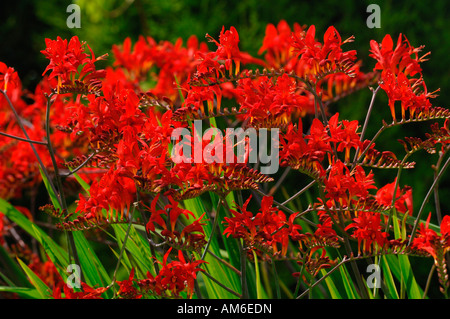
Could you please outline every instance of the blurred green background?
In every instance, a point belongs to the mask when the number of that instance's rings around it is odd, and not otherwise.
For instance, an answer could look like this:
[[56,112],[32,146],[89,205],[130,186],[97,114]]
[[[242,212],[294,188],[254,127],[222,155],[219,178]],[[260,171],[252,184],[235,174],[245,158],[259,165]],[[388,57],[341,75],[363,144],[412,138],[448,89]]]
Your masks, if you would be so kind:
[[[373,60],[368,58],[369,40],[374,39],[380,41],[387,32],[396,39],[399,33],[405,34],[413,46],[426,45],[425,50],[432,52],[431,60],[423,64],[425,79],[430,89],[443,88],[436,104],[443,104],[449,94],[447,89],[450,77],[449,58],[450,39],[449,16],[450,5],[448,1],[351,1],[347,0],[309,1],[280,0],[276,1],[244,0],[217,1],[213,0],[85,0],[72,1],[55,0],[47,1],[21,0],[17,1],[2,1],[0,15],[0,38],[2,42],[0,49],[0,60],[17,69],[25,84],[33,86],[38,80],[47,63],[39,51],[45,47],[44,38],[69,37],[76,34],[89,43],[97,55],[108,52],[113,44],[121,43],[128,35],[134,40],[140,35],[150,35],[157,40],[169,40],[174,41],[179,37],[185,40],[194,33],[201,40],[205,40],[206,33],[217,36],[223,24],[225,27],[236,26],[241,38],[240,49],[256,55],[264,36],[265,27],[269,23],[278,23],[282,18],[291,25],[295,22],[308,25],[315,24],[318,36],[324,32],[328,26],[334,25],[345,39],[353,34],[357,38],[348,48],[353,47],[358,50],[358,56],[365,61],[367,71],[373,66]],[[66,20],[70,14],[65,11],[70,3],[78,4],[81,9],[81,29],[69,29],[66,24]],[[379,4],[381,11],[381,29],[366,27],[366,20],[370,13],[366,12],[367,6],[372,3]]]
[[[396,40],[400,32],[405,34],[413,46],[425,45],[424,52],[431,51],[430,60],[422,64],[424,78],[430,91],[440,88],[439,96],[431,102],[436,106],[449,107],[450,85],[450,1],[356,1],[344,0],[304,1],[282,0],[273,1],[245,0],[216,1],[212,0],[90,0],[68,1],[59,0],[45,1],[22,0],[18,1],[2,1],[0,5],[0,60],[17,70],[26,88],[33,90],[48,62],[39,51],[45,48],[44,38],[68,37],[77,35],[91,46],[97,56],[110,52],[112,61],[111,46],[120,43],[128,36],[135,41],[139,35],[149,35],[158,40],[174,41],[180,37],[185,40],[193,33],[203,42],[207,33],[216,38],[222,27],[235,26],[241,36],[240,48],[255,56],[262,43],[267,23],[277,24],[282,18],[292,26],[294,22],[308,25],[315,24],[319,38],[329,25],[334,25],[344,39],[354,34],[355,42],[345,45],[346,49],[357,49],[359,58],[363,60],[363,71],[371,71],[375,63],[369,56],[369,41],[373,39],[380,42],[388,32]],[[417,162],[416,169],[402,173],[401,185],[413,185],[414,203],[416,212],[433,180],[431,165],[437,161],[437,156],[419,152],[410,159]],[[408,126],[392,129],[382,135],[376,149],[394,151],[401,160],[404,150],[396,139],[412,136],[424,137],[427,126]],[[342,100],[332,109],[341,113],[340,118],[357,119],[363,122],[371,95],[368,89]],[[385,93],[380,91],[366,137],[370,138],[380,128],[382,118],[390,122],[390,114]],[[78,4],[81,9],[81,29],[69,29],[65,23],[70,13],[65,12],[70,3]],[[441,206],[444,214],[450,214],[450,173],[447,173],[440,185]],[[367,6],[372,3],[379,4],[381,11],[381,28],[367,28],[366,21],[368,17]],[[293,194],[306,182],[301,182],[297,174],[292,174],[283,185],[288,193]],[[376,170],[379,187],[393,181],[396,172]],[[423,214],[434,210],[432,199]],[[429,267],[425,268],[422,275],[427,275]]]

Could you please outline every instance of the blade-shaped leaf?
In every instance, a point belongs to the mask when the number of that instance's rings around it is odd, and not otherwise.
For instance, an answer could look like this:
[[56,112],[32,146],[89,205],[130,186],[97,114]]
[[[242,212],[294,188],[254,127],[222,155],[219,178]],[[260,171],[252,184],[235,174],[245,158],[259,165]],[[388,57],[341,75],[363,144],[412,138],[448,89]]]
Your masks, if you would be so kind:
[[52,299],[51,293],[51,289],[29,268],[23,261],[18,258],[17,259],[20,265],[28,277],[32,284],[36,289],[39,293],[39,297],[42,299]]

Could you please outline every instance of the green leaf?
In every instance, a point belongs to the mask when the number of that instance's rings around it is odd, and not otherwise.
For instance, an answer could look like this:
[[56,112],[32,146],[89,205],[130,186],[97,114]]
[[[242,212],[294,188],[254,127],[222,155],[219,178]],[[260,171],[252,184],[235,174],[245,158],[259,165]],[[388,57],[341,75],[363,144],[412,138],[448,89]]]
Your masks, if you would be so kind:
[[[205,259],[207,263],[204,267],[209,274],[224,285],[237,292],[240,293],[240,285],[236,284],[240,282],[237,274],[233,272],[209,254],[206,254]],[[208,298],[215,299],[226,299],[235,298],[237,297],[223,289],[205,276],[201,277],[206,279],[204,279],[206,290],[208,294]],[[196,197],[197,198],[189,199],[184,201],[185,208],[194,213],[195,218],[199,218],[206,210],[200,198]],[[209,248],[215,255],[220,256],[220,247],[216,236],[213,236]],[[204,227],[206,238],[210,236],[212,231],[212,227],[209,221]]]
[[[343,299],[330,275],[324,279],[333,300],[334,299]],[[323,276],[327,274],[327,272],[323,269],[321,269],[321,273]]]
[[[0,273],[3,279],[8,285],[13,286],[24,286],[24,288],[31,288],[31,284],[29,282],[27,278],[21,269],[17,264],[9,255],[3,246],[0,245],[0,261],[2,265],[3,269],[2,270],[5,274]],[[8,277],[12,279],[10,281]]]
[[85,191],[89,191],[90,187],[90,185],[83,180],[77,173],[73,173],[72,175],[73,175]]
[[[418,285],[416,280],[413,274],[409,259],[407,255],[399,255],[397,257],[400,270],[400,277],[399,279],[403,288],[405,288],[409,298],[412,299],[421,299],[423,292]],[[393,216],[394,233],[396,238],[407,239],[401,236],[406,236],[400,228],[399,221],[397,218],[395,210]]]
[[27,266],[23,261],[18,258],[17,259],[20,265],[26,274],[33,285],[39,293],[39,297],[42,299],[53,299],[51,295],[51,291],[49,287]]
[[399,299],[399,296],[392,273],[387,260],[386,256],[382,256],[381,259],[381,265],[382,271],[384,275],[384,281],[388,290],[390,299]]
[[257,251],[253,250],[254,261],[255,271],[256,279],[255,277],[256,283],[256,291],[257,299],[261,299],[263,292],[261,284],[261,282],[259,268],[259,264],[256,252]]
[[43,172],[41,168],[42,167],[39,167],[40,173],[47,191],[50,197],[52,203],[54,207],[58,209],[62,209],[61,204],[60,206],[57,194],[55,194],[46,176]]
[[42,245],[44,240],[54,251],[54,254],[57,254],[59,256],[64,256],[65,252],[63,248],[62,248],[57,244],[41,229],[37,226],[19,211],[13,206],[5,200],[0,198],[0,209],[9,219],[15,223],[22,229],[35,239]]
[[[131,255],[137,263],[138,269],[135,271],[139,271],[144,277],[148,271],[155,274],[154,266],[150,256],[152,256],[151,252],[146,239],[144,239],[142,235],[136,231],[135,227],[131,227],[128,238],[126,244],[126,250],[130,252]],[[128,224],[114,224],[116,225],[111,225],[114,230],[115,234],[115,239],[121,248],[126,235]]]
[[[132,267],[131,263],[125,253],[122,257],[121,262],[121,263],[124,267],[126,272],[129,273],[131,272]],[[115,251],[115,250],[110,247],[110,248],[112,252],[116,257],[118,260],[119,258],[119,253]]]
[[421,288],[419,287],[412,271],[408,256],[404,255],[399,255],[398,257],[399,263],[402,273],[402,278],[404,282],[409,299],[422,299],[423,292]]
[[356,291],[354,285],[355,284],[352,284],[351,278],[345,265],[341,266],[339,269],[342,279],[344,288],[347,295],[349,299],[360,299],[360,297]]
[[[75,245],[77,249],[79,257],[81,270],[85,278],[87,284],[93,287],[98,286],[105,287],[110,284],[111,280],[109,276],[104,267],[98,258],[95,252],[81,231],[74,231],[73,234]],[[104,293],[110,293],[109,291]]]
[[18,294],[21,298],[30,299],[42,299],[40,294],[38,290],[37,289],[22,287],[12,287],[0,286],[0,292],[7,292],[14,293]]
[[46,236],[42,236],[42,234],[36,226],[32,224],[32,227],[35,232],[35,237],[41,244],[45,251],[47,255],[56,267],[63,280],[65,280],[67,276],[66,270],[69,263],[68,260],[68,256],[65,251],[62,250],[54,241],[50,240],[50,238]]

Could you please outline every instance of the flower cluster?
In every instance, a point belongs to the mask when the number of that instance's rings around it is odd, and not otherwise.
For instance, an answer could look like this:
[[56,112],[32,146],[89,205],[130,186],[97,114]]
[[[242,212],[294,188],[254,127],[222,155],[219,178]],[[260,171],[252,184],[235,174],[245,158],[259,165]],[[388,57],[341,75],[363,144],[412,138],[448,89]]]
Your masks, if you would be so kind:
[[239,208],[239,211],[231,210],[233,217],[226,217],[224,222],[227,226],[223,232],[228,236],[232,236],[235,238],[242,238],[250,256],[252,255],[252,250],[259,247],[259,253],[263,250],[269,250],[273,255],[281,254],[282,256],[286,255],[290,239],[298,239],[300,235],[301,226],[294,223],[295,214],[291,215],[288,220],[285,214],[281,211],[273,207],[273,197],[264,197],[261,202],[261,206],[260,210],[255,216],[247,210],[251,197]]
[[180,249],[177,258],[169,262],[168,261],[172,248],[170,248],[164,256],[162,262],[157,262],[161,264],[161,268],[156,276],[151,275],[149,271],[146,278],[140,280],[134,279],[134,268],[130,273],[128,280],[118,282],[119,288],[118,294],[120,298],[129,299],[138,299],[144,296],[159,296],[175,298],[180,298],[183,291],[188,298],[192,298],[194,291],[194,283],[198,272],[204,270],[198,267],[205,261],[187,261]]
[[[144,296],[146,297],[155,296],[167,298],[179,298],[183,297],[192,298],[194,291],[194,284],[198,271],[205,271],[198,266],[205,261],[190,261],[185,259],[181,250],[179,249],[178,258],[168,262],[169,257],[172,249],[170,248],[164,256],[163,261],[157,263],[161,264],[161,268],[156,276],[147,271],[147,277],[143,279],[136,279],[134,267],[130,272],[128,279],[117,281],[118,289],[117,296],[121,299],[140,299]],[[103,299],[104,294],[111,287],[103,287],[93,288],[81,281],[81,289],[77,291],[63,284],[56,286],[53,291],[52,297],[56,299]]]
[[50,62],[45,70],[43,74],[50,70],[49,79],[56,78],[58,83],[56,88],[58,93],[65,91],[67,89],[74,90],[75,88],[81,92],[91,92],[96,91],[101,84],[100,79],[105,76],[105,70],[97,70],[94,63],[100,60],[105,59],[105,55],[96,58],[91,48],[87,46],[91,54],[90,56],[85,51],[85,43],[81,43],[78,37],[74,36],[68,41],[59,37],[56,40],[46,39],[46,49],[41,51]]
[[[294,24],[293,28],[283,21],[276,25],[268,24],[258,58],[239,49],[240,38],[236,28],[222,29],[217,40],[207,35],[216,50],[210,50],[195,37],[190,37],[184,45],[182,40],[157,42],[150,36],[139,38],[133,46],[130,37],[112,48],[114,61],[102,70],[97,64],[107,56],[96,57],[92,49],[78,38],[47,40],[43,54],[49,61],[43,80],[32,93],[24,90],[15,69],[0,63],[0,198],[10,201],[22,197],[44,180],[47,187],[54,186],[53,203],[40,208],[58,220],[57,228],[68,231],[93,230],[96,237],[105,228],[119,224],[134,224],[146,246],[136,238],[131,239],[136,250],[151,252],[152,267],[136,270],[128,259],[122,263],[130,270],[128,279],[116,281],[107,287],[90,286],[83,282],[81,289],[74,290],[61,283],[54,264],[34,258],[30,268],[53,289],[53,298],[103,298],[113,285],[118,288],[116,297],[127,299],[151,297],[173,298],[193,297],[198,287],[194,284],[199,272],[207,272],[205,256],[209,253],[226,264],[234,273],[239,273],[236,263],[294,261],[293,276],[301,278],[308,284],[324,270],[336,265],[339,259],[329,251],[345,248],[345,258],[364,258],[390,253],[432,255],[439,270],[441,285],[447,289],[444,255],[450,247],[449,216],[442,218],[440,235],[429,228],[430,216],[408,245],[406,233],[418,224],[420,212],[414,224],[413,188],[400,181],[400,170],[414,168],[414,163],[406,161],[413,152],[425,150],[433,154],[439,149],[439,165],[449,148],[449,110],[432,107],[420,65],[427,55],[419,56],[422,47],[414,48],[402,34],[395,47],[390,34],[380,42],[370,41],[371,56],[377,61],[372,71],[364,72],[355,50],[344,50],[343,46],[353,41],[353,35],[344,41],[334,26],[329,27],[320,40],[316,38],[316,27]],[[378,151],[374,143],[379,134],[368,140],[364,135],[367,127],[355,119],[344,119],[341,112],[331,112],[330,104],[347,95],[374,84],[386,92],[393,124],[382,123],[380,132],[406,123],[445,119],[444,126],[434,123],[425,138],[404,138],[406,156],[400,161],[392,151]],[[271,152],[277,154],[276,164],[286,169],[285,174],[261,174],[260,163],[249,161],[253,145],[246,139],[228,144],[233,135],[223,129],[223,121],[229,126],[250,130],[260,137],[264,128],[279,133],[279,143]],[[281,203],[276,189],[283,188],[284,196],[291,191],[280,186],[290,171],[303,175],[310,184]],[[232,247],[232,243],[239,243],[241,260],[212,254],[212,245],[220,255],[220,245]],[[14,225],[0,211],[0,243],[6,246],[5,238]],[[377,169],[394,169],[398,173],[393,182],[379,185]],[[303,211],[291,201],[308,191],[309,205]],[[241,200],[242,193],[249,194],[245,202],[230,209],[227,204],[237,193]],[[275,177],[282,179],[266,194],[261,186],[275,181]],[[67,187],[75,201],[61,206]],[[402,121],[397,121],[396,104],[400,100]],[[218,228],[222,231],[220,241],[213,240]],[[26,208],[15,207],[33,220]],[[84,186],[71,189],[76,179]],[[196,125],[208,125],[207,131]],[[352,241],[358,254],[352,252]]]
[[151,206],[147,208],[151,213],[148,223],[146,225],[147,232],[156,233],[156,226],[162,227],[161,235],[168,244],[179,249],[185,249],[199,251],[206,243],[204,230],[202,226],[206,224],[200,222],[204,215],[204,214],[182,229],[181,233],[176,230],[176,225],[180,216],[183,216],[189,220],[189,216],[195,217],[192,212],[185,209],[180,208],[178,202],[174,201],[172,197],[168,196],[169,203],[162,209],[157,210],[156,207],[159,197],[159,193],[153,200]]
[[374,69],[381,70],[380,87],[387,93],[389,100],[389,105],[393,120],[396,120],[395,102],[400,100],[403,120],[408,109],[412,117],[418,108],[430,108],[431,106],[429,99],[435,97],[432,93],[428,92],[427,88],[422,76],[422,70],[420,63],[424,62],[429,53],[419,56],[423,46],[415,48],[411,46],[407,38],[400,34],[395,49],[393,40],[390,35],[386,35],[380,44],[373,40],[370,42],[371,50],[371,55],[377,62]]

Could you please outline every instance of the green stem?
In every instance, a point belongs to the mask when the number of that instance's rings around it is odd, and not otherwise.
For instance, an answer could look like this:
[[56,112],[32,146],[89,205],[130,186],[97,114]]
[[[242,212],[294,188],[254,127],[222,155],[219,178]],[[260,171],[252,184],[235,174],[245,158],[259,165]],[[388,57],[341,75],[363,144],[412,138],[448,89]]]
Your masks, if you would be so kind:
[[262,297],[261,290],[260,273],[259,269],[258,258],[255,250],[253,250],[254,262],[255,266],[256,280],[256,287],[257,299],[261,299]]

